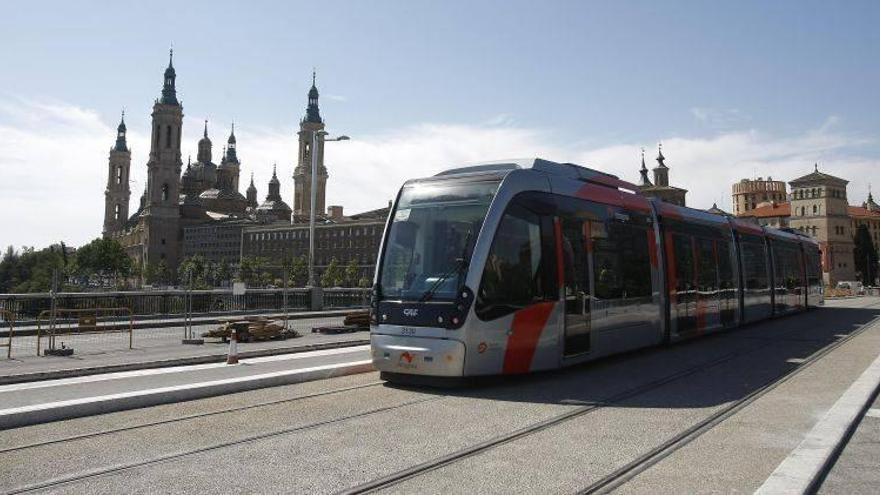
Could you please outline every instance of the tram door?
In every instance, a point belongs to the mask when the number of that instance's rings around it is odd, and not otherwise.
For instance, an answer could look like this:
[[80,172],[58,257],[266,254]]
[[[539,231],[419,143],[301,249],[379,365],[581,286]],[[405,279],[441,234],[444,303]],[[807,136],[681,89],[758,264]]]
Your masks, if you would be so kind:
[[590,222],[574,217],[562,217],[560,221],[561,233],[559,239],[564,270],[564,298],[565,304],[564,355],[570,356],[589,352],[591,345],[590,290],[589,262]]

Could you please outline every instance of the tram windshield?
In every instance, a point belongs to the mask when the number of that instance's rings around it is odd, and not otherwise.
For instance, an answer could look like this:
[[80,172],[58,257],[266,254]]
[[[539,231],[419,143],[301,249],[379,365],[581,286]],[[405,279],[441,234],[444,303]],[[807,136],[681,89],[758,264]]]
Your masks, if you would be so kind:
[[463,283],[474,244],[490,203],[498,188],[499,181],[456,182],[413,184],[403,188],[394,215],[384,250],[378,288],[382,298],[412,301],[452,300]]

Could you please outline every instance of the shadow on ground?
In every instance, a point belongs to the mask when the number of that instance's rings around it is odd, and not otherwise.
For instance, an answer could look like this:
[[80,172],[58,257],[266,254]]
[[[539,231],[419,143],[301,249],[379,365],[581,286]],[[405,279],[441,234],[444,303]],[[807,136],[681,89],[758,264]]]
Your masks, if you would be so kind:
[[802,364],[803,360],[866,326],[880,316],[880,308],[842,308],[824,307],[670,345],[650,348],[611,357],[565,369],[519,376],[485,377],[457,383],[451,388],[441,388],[422,385],[398,385],[386,383],[387,387],[416,388],[422,393],[502,401],[580,405],[605,403],[624,392],[648,385],[677,373],[693,370],[690,374],[625,399],[613,402],[616,407],[654,408],[702,408],[716,406],[743,398],[758,389],[781,378]]

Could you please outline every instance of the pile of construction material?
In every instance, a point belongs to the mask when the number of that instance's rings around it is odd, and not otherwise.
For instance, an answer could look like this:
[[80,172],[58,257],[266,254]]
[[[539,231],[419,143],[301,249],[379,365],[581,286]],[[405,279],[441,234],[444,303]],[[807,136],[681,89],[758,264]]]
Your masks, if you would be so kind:
[[316,327],[312,329],[312,333],[334,334],[358,332],[359,331],[369,331],[370,327],[369,314],[368,310],[349,313],[345,316],[343,322],[343,326],[326,326]]
[[263,316],[248,316],[246,317],[221,319],[221,324],[217,329],[206,332],[201,335],[204,337],[220,338],[225,343],[230,337],[232,330],[236,329],[237,339],[240,342],[247,342],[260,340],[279,339],[285,339],[299,336],[298,332],[290,328],[285,328],[284,320],[270,320]]

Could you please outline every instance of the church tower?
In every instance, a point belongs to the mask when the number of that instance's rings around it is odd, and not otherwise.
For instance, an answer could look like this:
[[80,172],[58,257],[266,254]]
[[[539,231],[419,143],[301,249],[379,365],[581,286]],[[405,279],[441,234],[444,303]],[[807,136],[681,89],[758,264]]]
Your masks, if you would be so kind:
[[218,189],[225,190],[230,190],[235,192],[239,191],[240,162],[237,156],[236,145],[236,138],[234,134],[234,123],[232,123],[231,132],[227,142],[227,147],[220,165],[218,169],[218,183],[222,181],[225,187],[218,187]]
[[654,177],[654,184],[658,186],[668,186],[668,174],[669,170],[665,163],[665,158],[662,152],[662,144],[658,144],[658,155],[656,159],[658,166],[653,169]]
[[[325,197],[328,174],[324,164],[323,141],[319,136],[324,131],[325,125],[320,115],[318,103],[319,95],[316,85],[314,71],[313,74],[313,83],[308,94],[308,104],[305,118],[300,122],[298,162],[293,174],[294,182],[294,215],[309,216],[311,207],[312,159],[312,153],[316,153],[317,163],[317,172],[316,215],[320,215],[325,209]],[[312,149],[313,137],[315,142],[316,149]]]
[[121,120],[117,130],[116,142],[109,154],[108,180],[105,192],[105,210],[103,230],[104,238],[123,230],[128,217],[130,193],[129,181],[131,154],[127,146],[126,135],[126,128],[123,111]]
[[152,114],[152,126],[151,145],[147,170],[147,195],[145,208],[142,217],[145,232],[143,260],[147,264],[156,267],[162,262],[172,271],[176,270],[178,259],[180,207],[180,177],[182,165],[181,155],[182,107],[177,98],[175,85],[176,75],[173,65],[173,51],[171,51],[168,65],[164,75],[164,83],[160,99],[155,102]]
[[257,190],[255,186],[254,181],[253,173],[251,173],[251,177],[250,184],[246,192],[247,206],[250,208],[255,208],[258,206],[257,199]]

